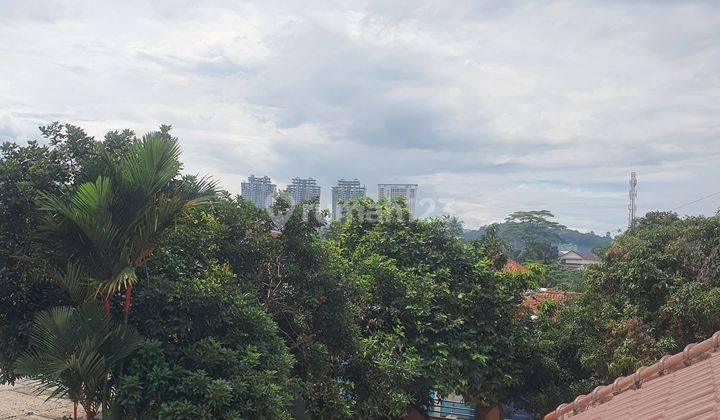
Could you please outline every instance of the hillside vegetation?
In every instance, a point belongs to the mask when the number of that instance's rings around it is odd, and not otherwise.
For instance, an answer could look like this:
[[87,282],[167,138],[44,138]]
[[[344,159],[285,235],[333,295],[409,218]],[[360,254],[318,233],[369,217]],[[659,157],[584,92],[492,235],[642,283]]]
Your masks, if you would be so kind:
[[[605,248],[611,243],[612,239],[608,233],[602,236],[598,235],[593,232],[586,233],[568,228],[564,228],[558,232],[563,244],[574,245],[579,252],[589,252],[599,248]],[[488,226],[484,226],[474,230],[465,230],[463,233],[463,239],[470,241],[475,240],[482,236],[487,230]],[[506,239],[517,248],[522,245],[517,243],[517,238],[513,235],[507,232],[508,223],[499,223],[499,231],[501,236]]]

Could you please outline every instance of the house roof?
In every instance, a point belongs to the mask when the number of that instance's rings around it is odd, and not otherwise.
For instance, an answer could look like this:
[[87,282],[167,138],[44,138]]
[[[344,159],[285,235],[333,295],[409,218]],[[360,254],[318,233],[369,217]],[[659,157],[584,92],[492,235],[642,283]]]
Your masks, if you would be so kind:
[[580,395],[572,403],[562,404],[554,411],[545,416],[543,420],[555,420],[568,419],[577,420],[600,419],[715,419],[720,416],[720,348],[720,330],[710,338],[702,342],[688,345],[683,351],[671,356],[665,356],[652,366],[641,368],[631,375],[618,378],[610,385],[600,386],[587,395]]
[[595,261],[599,261],[600,259],[595,253],[591,252],[565,251],[567,252],[559,252],[558,255],[558,259],[565,258],[571,254],[574,254],[583,259],[588,260]]
[[578,252],[578,254],[582,256],[584,259],[588,260],[599,261],[600,259],[595,253],[591,252]]
[[503,272],[511,272],[515,271],[524,272],[529,272],[530,270],[526,267],[523,265],[512,259],[508,259],[506,263],[502,269]]
[[551,300],[557,303],[559,303],[570,297],[575,297],[580,295],[580,293],[574,292],[570,292],[554,289],[540,289],[542,290],[532,292],[526,295],[522,302],[522,306],[523,306],[531,310],[532,312],[536,312],[540,303],[547,300]]

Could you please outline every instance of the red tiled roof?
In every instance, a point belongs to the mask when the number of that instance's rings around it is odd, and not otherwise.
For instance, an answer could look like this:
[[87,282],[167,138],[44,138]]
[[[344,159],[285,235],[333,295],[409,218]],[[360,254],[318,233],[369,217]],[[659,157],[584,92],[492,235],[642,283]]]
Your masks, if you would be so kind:
[[591,252],[577,252],[580,256],[587,260],[599,261],[600,259],[595,253]]
[[618,378],[610,385],[597,387],[591,394],[578,396],[573,403],[562,404],[553,412],[545,416],[543,420],[560,420],[569,418],[573,420],[626,419],[640,420],[659,419],[720,419],[720,351],[720,330],[709,339],[699,343],[688,345],[683,352],[670,356],[665,356],[652,366],[641,368],[632,375]]
[[551,300],[556,303],[560,303],[567,298],[579,296],[581,293],[564,291],[553,289],[547,289],[533,292],[525,296],[523,300],[522,305],[528,308],[533,312],[536,312],[539,305],[542,301]]
[[508,259],[505,265],[502,270],[504,272],[510,272],[514,271],[525,272],[529,272],[530,270],[526,267],[516,261],[512,259]]

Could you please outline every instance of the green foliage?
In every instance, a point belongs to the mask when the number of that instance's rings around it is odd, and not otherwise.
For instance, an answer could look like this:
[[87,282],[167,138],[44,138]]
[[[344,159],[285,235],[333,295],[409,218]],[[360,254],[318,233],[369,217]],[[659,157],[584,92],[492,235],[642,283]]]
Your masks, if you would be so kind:
[[[297,380],[295,409],[317,417],[350,415],[350,401],[344,397],[345,389],[337,379],[342,373],[342,361],[348,359],[358,346],[352,297],[353,288],[341,277],[336,257],[319,235],[320,222],[311,214],[304,215],[301,207],[278,208],[278,213],[286,212],[281,238],[273,238],[269,233],[275,226],[266,212],[256,208],[250,203],[223,194],[206,209],[194,211],[190,217],[182,221],[162,243],[147,269],[151,274],[175,280],[190,276],[197,276],[219,265],[229,266],[234,276],[232,285],[256,297],[278,325],[277,333],[291,351],[296,360],[292,374]],[[278,206],[285,205],[280,199]]]
[[555,288],[566,291],[581,292],[584,288],[584,271],[572,268],[566,268],[554,263],[546,265],[546,272],[542,286],[550,288]]
[[288,418],[293,388],[290,375],[293,360],[278,333],[277,325],[252,294],[241,290],[228,266],[214,263],[197,276],[181,276],[172,280],[151,275],[138,284],[134,308],[129,320],[149,340],[128,365],[117,389],[116,405],[121,407],[125,416],[146,416],[164,418]]
[[199,408],[186,400],[184,400],[162,403],[158,415],[158,419],[167,420],[193,420],[198,418],[201,416]]
[[132,286],[136,279],[135,269],[147,261],[163,233],[187,210],[207,201],[213,193],[213,184],[207,181],[181,182],[177,180],[181,166],[179,159],[180,150],[176,139],[169,135],[169,127],[163,126],[160,132],[149,134],[127,146],[119,155],[104,154],[103,174],[61,194],[46,193],[41,196],[40,205],[45,214],[41,237],[52,249],[56,260],[62,261],[61,266],[74,263],[83,271],[77,280],[82,281],[97,294],[107,297]]
[[47,126],[41,126],[39,129],[49,144],[53,154],[62,162],[63,170],[67,175],[67,181],[77,184],[93,179],[102,172],[102,145],[93,138],[87,135],[82,128],[69,124],[62,124],[55,122]]
[[[500,401],[514,384],[521,382],[520,369],[511,354],[521,351],[517,336],[522,329],[516,313],[518,301],[537,273],[498,273],[489,260],[482,245],[473,246],[458,239],[449,220],[410,221],[405,212],[381,202],[381,208],[362,210],[379,214],[376,222],[348,220],[330,227],[325,240],[318,234],[322,225],[313,215],[279,201],[275,210],[286,214],[281,227],[284,233],[276,240],[269,234],[274,225],[267,215],[247,203],[225,195],[204,210],[196,210],[162,242],[146,271],[154,280],[140,287],[159,286],[167,295],[168,283],[183,284],[194,276],[202,286],[208,284],[206,273],[228,270],[226,279],[218,287],[226,293],[234,289],[256,297],[277,324],[277,334],[294,355],[294,411],[316,418],[399,416],[410,406],[426,403],[429,389],[464,393],[470,400],[487,403]],[[184,336],[191,330],[204,333],[193,341],[214,336],[209,327],[196,328],[169,317],[160,302],[147,303],[139,296],[137,305],[154,309],[148,313],[137,308],[130,318],[147,337]],[[201,410],[206,404],[190,395],[176,395],[172,401],[184,401]],[[216,299],[206,297],[191,305],[202,305],[191,312],[204,314],[203,306]],[[195,296],[199,292],[188,289],[181,296]],[[219,316],[212,313],[192,322]],[[164,335],[151,333],[157,327]]]
[[562,242],[559,233],[567,227],[549,219],[555,216],[550,212],[546,210],[540,210],[538,211],[520,211],[510,214],[506,219],[506,233],[517,238],[521,241],[522,246],[517,254],[517,258],[522,261],[533,260],[548,262],[555,259],[557,252],[556,245]]
[[600,255],[596,250],[601,250],[607,247],[612,242],[612,238],[609,231],[601,236],[592,231],[585,233],[569,229],[565,229],[558,233],[563,243],[566,244],[571,244],[575,246],[577,251],[582,252],[587,252],[591,251],[597,253],[595,254]]
[[277,321],[281,335],[293,353],[297,361],[294,373],[299,380],[301,396],[305,406],[305,412],[314,417],[340,417],[351,412],[352,401],[346,397],[349,390],[340,378],[345,376],[346,363],[359,348],[357,318],[356,287],[345,275],[346,267],[333,248],[319,236],[319,230],[323,225],[314,212],[304,215],[302,209],[296,206],[284,226],[282,236],[274,242],[275,252],[267,254],[268,259],[261,277],[260,290],[265,305]]
[[586,271],[585,292],[575,303],[562,306],[550,316],[542,317],[536,325],[535,340],[537,347],[543,349],[544,369],[549,372],[542,382],[534,387],[541,390],[531,397],[535,406],[547,411],[581,393],[586,393],[598,384],[612,382],[617,376],[626,375],[642,366],[652,364],[663,355],[678,352],[689,343],[704,340],[720,329],[720,217],[697,217],[682,219],[671,213],[649,213],[625,234],[618,237],[606,251],[600,264],[591,265]]
[[347,377],[361,417],[400,416],[408,405],[420,406],[427,403],[429,389],[434,389],[443,394],[453,392],[461,394],[469,401],[490,404],[502,400],[510,386],[520,381],[519,372],[511,359],[514,347],[513,331],[517,328],[516,308],[522,293],[527,288],[527,277],[510,273],[500,274],[493,268],[480,247],[475,247],[462,241],[447,228],[445,219],[411,220],[393,216],[394,208],[383,201],[377,204],[367,199],[361,202],[366,208],[363,213],[377,212],[379,216],[377,223],[350,217],[334,228],[330,235],[331,245],[339,250],[349,270],[348,274],[359,291],[357,298],[363,347],[368,349],[349,361]]
[[97,306],[90,304],[78,309],[67,307],[57,307],[39,314],[35,323],[30,341],[30,349],[17,359],[17,373],[40,380],[40,390],[49,391],[51,397],[66,397],[83,406],[88,418],[94,418],[100,407],[108,401],[114,376],[121,362],[139,346],[141,338],[134,330],[126,326],[115,325]]
[[500,235],[500,225],[496,223],[487,226],[483,234],[475,241],[475,245],[482,248],[483,252],[490,258],[490,261],[495,268],[502,269],[508,261],[507,254],[508,256],[511,250],[509,241]]
[[585,340],[589,338],[579,326],[585,326],[592,321],[581,307],[568,302],[558,305],[551,301],[543,301],[539,308],[537,320],[527,325],[529,334],[525,337],[523,358],[519,361],[523,367],[523,383],[515,389],[513,395],[517,402],[536,413],[543,414],[555,409],[560,402],[571,401],[578,395],[597,384],[598,379],[593,376],[593,372],[584,367],[578,357]]
[[[596,252],[603,249],[612,242],[612,238],[608,232],[601,236],[592,232],[584,233],[572,229],[567,228],[559,230],[560,243],[565,244],[572,244],[581,252],[587,252],[592,251],[599,255],[603,252]],[[507,230],[509,223],[498,223],[491,225],[483,226],[476,230],[466,230],[462,233],[465,240],[472,241],[477,239],[485,234],[490,227],[494,225],[498,235],[507,241],[513,248],[521,250],[523,245],[519,238],[511,234]]]
[[57,135],[50,138],[51,146],[41,146],[37,141],[30,141],[24,146],[8,142],[0,146],[0,232],[0,342],[4,344],[0,350],[0,383],[11,382],[16,378],[11,366],[19,354],[26,349],[35,314],[54,306],[68,303],[64,295],[37,263],[39,251],[37,244],[33,239],[35,228],[41,219],[35,201],[41,191],[53,191],[85,175],[82,163],[93,158],[94,142],[76,126],[55,127]]
[[[169,125],[139,141],[130,130],[108,133],[105,144],[97,142],[75,126],[55,124],[40,129],[49,141],[51,147],[40,147],[32,141],[25,148],[11,143],[3,144],[0,171],[3,193],[0,202],[4,214],[0,246],[3,263],[0,299],[9,304],[0,310],[0,333],[3,337],[2,381],[12,381],[16,377],[12,365],[19,352],[26,348],[32,319],[37,311],[48,308],[65,300],[53,281],[58,281],[77,304],[92,299],[94,293],[88,293],[88,287],[92,282],[106,297],[123,287],[131,286],[135,279],[135,269],[148,259],[158,239],[180,214],[202,202],[205,193],[211,190],[211,185],[204,181],[176,179],[180,168],[177,141],[169,135]],[[67,367],[46,358],[47,352],[74,349],[62,348],[43,348],[21,359],[20,373],[29,374],[48,384],[57,384],[78,379],[58,371],[41,369],[43,364],[74,371],[77,375],[103,375],[102,396],[87,388],[81,402],[91,415],[98,401],[106,401],[114,384],[99,369],[91,349],[83,348],[71,354]],[[60,342],[52,334],[58,332],[37,324],[33,342],[48,345]],[[66,313],[68,321],[77,324],[88,320]],[[92,326],[98,323],[73,326],[88,335]],[[34,201],[41,196],[41,216]],[[86,388],[97,383],[83,380]],[[49,322],[43,314],[38,322]],[[130,307],[127,292],[125,310]],[[43,227],[42,235],[36,230],[38,225]],[[93,345],[93,341],[88,339],[86,345]],[[102,326],[107,333],[107,321]]]

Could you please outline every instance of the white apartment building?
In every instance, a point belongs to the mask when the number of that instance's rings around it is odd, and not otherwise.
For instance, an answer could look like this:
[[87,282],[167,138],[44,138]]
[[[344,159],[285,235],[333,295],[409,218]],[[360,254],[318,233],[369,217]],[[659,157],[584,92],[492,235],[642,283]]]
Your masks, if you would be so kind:
[[378,200],[384,198],[391,202],[396,202],[397,198],[403,198],[409,209],[411,214],[415,216],[416,208],[416,202],[417,184],[378,184]]
[[318,185],[316,180],[312,178],[296,178],[298,177],[292,179],[292,183],[288,185],[286,190],[290,198],[293,205],[316,198],[318,199],[318,207],[321,193],[321,187]]
[[268,176],[258,177],[250,175],[247,182],[241,182],[241,197],[245,200],[250,201],[260,208],[267,209],[273,202],[277,186],[271,182],[271,180]]
[[348,201],[366,196],[366,187],[361,185],[357,179],[353,180],[349,180],[339,179],[337,186],[332,187],[332,212],[333,220],[339,220],[342,216],[345,205],[339,202],[347,203]]

